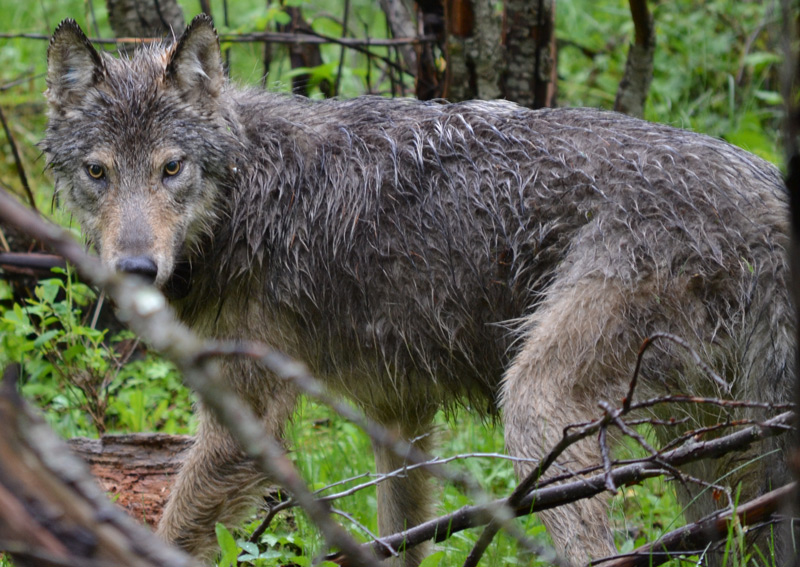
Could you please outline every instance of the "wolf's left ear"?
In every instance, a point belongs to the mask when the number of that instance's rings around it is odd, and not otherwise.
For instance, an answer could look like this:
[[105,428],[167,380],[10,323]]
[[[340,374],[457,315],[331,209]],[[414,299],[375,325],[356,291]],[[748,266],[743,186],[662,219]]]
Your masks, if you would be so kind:
[[201,13],[193,19],[176,45],[166,69],[167,80],[173,81],[184,97],[194,102],[202,103],[218,97],[225,82],[218,36],[210,16]]
[[76,103],[84,96],[88,88],[98,83],[104,74],[104,65],[100,56],[76,22],[71,19],[65,19],[57,27],[50,41],[47,53],[48,71],[46,96],[52,107],[57,108]]

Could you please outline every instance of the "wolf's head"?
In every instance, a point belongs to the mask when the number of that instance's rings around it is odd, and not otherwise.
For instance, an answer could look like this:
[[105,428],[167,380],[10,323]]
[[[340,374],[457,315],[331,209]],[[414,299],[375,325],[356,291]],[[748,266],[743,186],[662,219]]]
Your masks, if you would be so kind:
[[170,279],[179,260],[192,258],[203,236],[213,232],[225,188],[230,186],[236,170],[234,165],[241,151],[233,132],[237,127],[228,117],[224,97],[225,83],[217,35],[208,16],[197,16],[177,43],[140,48],[133,58],[116,58],[96,50],[73,19],[63,21],[54,32],[48,51],[47,99],[50,107],[47,134],[42,146],[56,178],[56,189],[82,225],[106,265],[120,271],[136,273],[163,287]]

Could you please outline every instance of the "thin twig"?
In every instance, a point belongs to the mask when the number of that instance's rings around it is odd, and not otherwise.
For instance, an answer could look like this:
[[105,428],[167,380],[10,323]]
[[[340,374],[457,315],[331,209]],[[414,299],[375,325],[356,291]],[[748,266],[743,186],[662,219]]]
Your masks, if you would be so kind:
[[[415,38],[374,38],[370,39],[346,38],[335,38],[319,34],[311,34],[264,31],[238,34],[220,34],[220,42],[225,43],[260,43],[264,42],[286,44],[300,43],[315,44],[333,44],[342,45],[356,49],[366,46],[386,46],[419,45],[436,42],[434,37],[422,36]],[[159,43],[164,41],[160,38],[137,38],[133,37],[111,38],[94,37],[88,39],[93,43],[99,44],[152,43]],[[51,36],[46,34],[26,33],[0,33],[0,39],[25,39],[49,41]]]
[[383,544],[378,536],[376,535],[368,528],[360,522],[352,515],[342,510],[334,508],[331,508],[331,512],[347,519],[360,530],[366,534],[375,542],[383,545],[391,557],[398,557],[399,555],[397,551],[387,544]]
[[0,122],[1,122],[11,149],[13,158],[15,163],[20,181],[26,193],[30,205],[33,210],[37,210],[34,197],[31,190],[19,152],[15,140],[9,127],[2,109],[0,105]]
[[720,377],[699,355],[691,346],[688,342],[676,335],[669,333],[660,332],[651,335],[645,339],[640,347],[637,357],[636,365],[630,382],[628,392],[623,400],[623,408],[627,411],[630,407],[633,398],[633,394],[636,387],[644,354],[654,342],[662,339],[670,341],[684,348],[690,355],[695,363],[727,393],[730,392],[731,386]]
[[24,73],[17,78],[7,83],[0,85],[0,92],[7,90],[17,86],[46,76],[46,73],[35,74],[31,71],[27,71],[29,72]]
[[[341,77],[343,70],[345,55],[346,51],[344,45],[342,45],[340,51],[340,56],[334,88],[334,97],[338,96],[340,92]],[[350,7],[350,0],[345,0],[344,5],[344,12],[342,26],[342,33],[341,35],[342,39],[346,38]]]
[[614,484],[611,473],[612,469],[611,460],[609,454],[609,450],[607,440],[607,427],[604,426],[600,428],[598,435],[598,440],[605,477],[605,487],[607,491],[613,494],[617,494],[617,488]]
[[90,326],[91,329],[95,329],[99,315],[104,303],[105,297],[105,290],[101,290],[100,294],[97,300],[94,311]]
[[369,551],[359,546],[357,542],[331,518],[327,506],[315,499],[292,465],[280,444],[273,438],[264,434],[264,429],[248,404],[242,402],[232,390],[224,385],[217,372],[217,367],[203,354],[208,345],[179,323],[161,294],[138,279],[111,272],[95,258],[88,256],[81,245],[61,228],[46,222],[36,213],[25,208],[4,192],[0,190],[0,221],[10,223],[49,246],[76,265],[83,277],[106,289],[117,305],[119,318],[175,363],[183,373],[186,382],[221,423],[225,425],[258,469],[289,490],[318,527],[328,543],[341,549],[352,564],[366,567],[375,563]]

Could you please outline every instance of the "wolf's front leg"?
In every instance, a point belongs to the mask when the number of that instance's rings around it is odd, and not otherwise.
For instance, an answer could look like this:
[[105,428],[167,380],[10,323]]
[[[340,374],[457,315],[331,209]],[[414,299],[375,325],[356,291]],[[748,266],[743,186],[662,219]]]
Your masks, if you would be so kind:
[[[228,526],[234,526],[244,518],[248,511],[258,504],[266,489],[269,479],[254,468],[253,464],[242,452],[237,443],[223,427],[203,407],[198,411],[199,425],[197,438],[172,488],[171,494],[156,533],[165,540],[179,546],[201,560],[210,561],[218,550],[215,529],[216,522],[220,522]],[[283,423],[288,417],[294,405],[293,400],[285,400],[283,406],[269,404],[277,410],[263,420],[267,434],[278,437]]]
[[[429,473],[422,468],[403,471],[398,475],[377,485],[379,531],[381,536],[385,536],[400,532],[429,520],[432,512],[434,487]],[[389,448],[374,446],[377,472],[385,474],[403,469],[409,462]],[[402,427],[402,433],[406,439],[415,439],[414,446],[427,453],[433,445],[430,422],[425,419],[421,419],[422,424],[418,423],[411,427]],[[398,557],[386,562],[393,567],[413,567],[418,565],[430,549],[429,545],[421,545],[401,552]]]

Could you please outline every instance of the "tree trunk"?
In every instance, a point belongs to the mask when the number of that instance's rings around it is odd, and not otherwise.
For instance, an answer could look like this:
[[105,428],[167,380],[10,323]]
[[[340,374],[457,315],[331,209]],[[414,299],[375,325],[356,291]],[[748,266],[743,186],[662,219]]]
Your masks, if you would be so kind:
[[504,32],[507,62],[503,87],[503,97],[532,108],[550,107],[554,105],[557,84],[556,63],[557,53],[554,34],[555,6],[553,0],[505,0]]
[[[301,43],[293,43],[288,45],[291,69],[317,67],[323,63],[319,44]],[[287,6],[283,9],[292,18],[289,23],[278,27],[279,31],[291,33],[313,33],[311,26],[304,19],[300,8]],[[308,72],[292,76],[292,93],[308,97],[311,76]],[[327,99],[333,96],[333,87],[328,80],[324,78],[319,85],[319,89]]]
[[[412,38],[417,37],[417,30],[411,10],[407,2],[403,0],[380,0],[380,5],[386,17],[389,29],[393,37],[398,38]],[[412,74],[416,73],[418,62],[417,52],[413,45],[405,45],[398,48],[399,52],[407,70]]]
[[[444,96],[450,101],[504,98],[532,108],[554,105],[557,81],[556,68],[556,48],[554,30],[555,7],[553,0],[508,0],[501,4],[499,0],[425,0],[418,2],[424,35],[442,38],[438,45],[425,44],[420,56],[417,86],[418,97],[424,99]],[[442,54],[435,53],[438,46]]]
[[646,0],[630,0],[630,7],[635,29],[635,39],[629,49],[624,75],[619,86],[614,106],[615,110],[640,118],[644,116],[644,108],[653,76],[653,60],[655,49],[655,35],[652,15],[648,9]]
[[426,43],[422,45],[418,54],[418,62],[416,78],[416,97],[421,100],[430,100],[444,97],[445,85],[444,79],[445,71],[438,65],[444,58],[447,33],[445,22],[444,6],[440,0],[417,0],[418,20],[421,24],[423,36],[436,38],[436,43]]
[[475,99],[489,100],[501,97],[500,80],[504,59],[501,32],[501,17],[498,8],[499,0],[448,0],[446,18],[448,26],[447,47],[447,76],[445,97],[453,101]]
[[176,0],[107,0],[107,5],[110,24],[116,37],[161,37],[172,33],[180,35],[185,27],[185,22],[182,11]]

